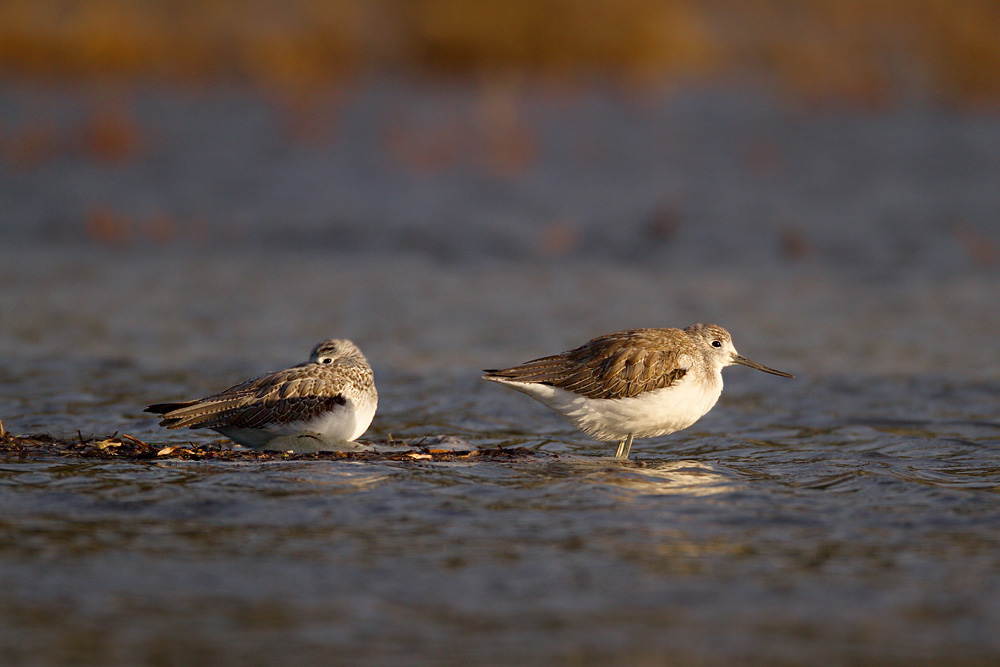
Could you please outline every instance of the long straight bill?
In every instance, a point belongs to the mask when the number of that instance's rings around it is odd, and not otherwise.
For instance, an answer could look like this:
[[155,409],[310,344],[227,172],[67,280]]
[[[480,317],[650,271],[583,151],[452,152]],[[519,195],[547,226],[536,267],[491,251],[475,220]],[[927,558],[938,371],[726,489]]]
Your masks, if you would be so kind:
[[738,354],[733,356],[733,362],[739,364],[762,371],[772,374],[788,378],[794,378],[794,376],[790,374],[770,368],[749,359]]

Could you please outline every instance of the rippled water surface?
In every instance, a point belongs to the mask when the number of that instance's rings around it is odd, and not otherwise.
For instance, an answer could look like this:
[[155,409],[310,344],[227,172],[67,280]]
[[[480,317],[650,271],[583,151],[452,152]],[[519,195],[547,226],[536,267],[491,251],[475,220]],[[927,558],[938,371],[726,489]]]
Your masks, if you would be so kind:
[[[359,91],[313,119],[336,129],[332,137],[290,137],[281,111],[248,93],[135,93],[129,116],[148,134],[140,154],[126,163],[102,164],[74,151],[29,166],[9,158],[3,165],[0,265],[0,417],[8,431],[68,436],[124,432],[156,444],[214,440],[212,435],[160,430],[142,408],[150,402],[196,397],[298,361],[323,337],[350,336],[371,359],[381,395],[368,440],[450,435],[477,447],[525,445],[540,454],[527,462],[429,463],[1,460],[0,478],[0,660],[7,663],[68,664],[537,663],[805,663],[994,664],[1000,653],[1000,355],[996,210],[1000,210],[1000,122],[930,110],[792,112],[769,102],[707,93],[645,97],[599,90],[564,96],[530,90],[518,99],[517,137],[534,147],[522,165],[483,163],[465,134],[443,158],[421,121],[443,111],[477,128],[476,91],[385,84]],[[480,381],[479,371],[572,347],[599,333],[639,326],[680,326],[710,320],[730,328],[741,354],[797,375],[792,381],[734,366],[718,406],[688,431],[637,443],[627,464],[526,397]],[[68,134],[89,102],[83,94],[19,89],[0,94],[8,137],[40,117]],[[163,238],[149,221],[172,221],[175,237]]]

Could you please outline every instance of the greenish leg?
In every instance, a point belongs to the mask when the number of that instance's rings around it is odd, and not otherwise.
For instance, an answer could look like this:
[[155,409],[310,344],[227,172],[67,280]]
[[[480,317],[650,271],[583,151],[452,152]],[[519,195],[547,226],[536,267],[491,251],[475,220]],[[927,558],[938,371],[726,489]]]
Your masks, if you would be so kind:
[[616,455],[617,458],[628,458],[634,435],[630,434],[620,441]]

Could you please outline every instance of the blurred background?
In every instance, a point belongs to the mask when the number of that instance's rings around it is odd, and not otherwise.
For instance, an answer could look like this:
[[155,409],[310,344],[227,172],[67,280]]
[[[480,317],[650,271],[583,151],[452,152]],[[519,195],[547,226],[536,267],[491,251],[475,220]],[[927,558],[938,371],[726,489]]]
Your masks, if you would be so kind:
[[[190,353],[213,316],[259,353],[284,358],[333,332],[370,336],[378,355],[395,366],[420,366],[417,358],[436,367],[467,349],[469,365],[506,363],[460,333],[474,321],[496,317],[490,340],[512,346],[513,358],[586,339],[602,330],[715,318],[760,337],[782,326],[798,327],[799,339],[777,343],[825,368],[806,348],[820,346],[837,362],[885,370],[924,370],[947,363],[967,372],[983,372],[981,359],[960,359],[930,328],[922,355],[896,354],[852,333],[865,329],[908,346],[930,310],[958,309],[962,296],[930,302],[926,283],[971,297],[973,288],[940,281],[995,280],[1000,256],[1000,126],[1000,9],[994,1],[746,2],[627,0],[623,3],[543,1],[294,2],[13,1],[0,5],[0,220],[7,285],[45,290],[41,300],[7,289],[7,308],[42,308],[34,325],[25,310],[4,327],[5,340],[40,356],[65,344],[48,338],[60,294],[85,283],[54,278],[17,249],[70,253],[44,262],[77,274],[66,262],[85,261],[96,281],[112,260],[116,284],[68,297],[71,322],[98,312],[84,346],[117,351],[127,329],[106,329],[116,316],[157,330],[132,333],[144,359]],[[402,294],[424,278],[439,286],[446,266],[460,283],[486,260],[504,281],[523,275],[550,282],[534,308],[495,279],[472,290],[418,289],[421,308]],[[289,304],[288,324],[255,338],[261,310]],[[704,286],[713,279],[748,287],[753,296],[737,300]],[[871,313],[860,302],[828,304],[827,300],[867,291]],[[970,337],[989,315],[970,306]],[[281,303],[251,295],[270,289],[286,293]],[[402,268],[400,261],[431,262],[433,270]],[[565,323],[549,319],[562,307],[576,315]],[[608,287],[617,268],[629,287]],[[149,272],[155,285],[127,288]],[[169,289],[187,275],[198,287]],[[177,325],[176,351],[163,335]],[[101,308],[115,296],[130,308]],[[955,322],[953,311],[931,322]]]
[[3,4],[0,61],[8,72],[51,79],[86,77],[169,80],[191,84],[233,80],[307,96],[340,80],[389,71],[420,75],[507,76],[544,75],[562,79],[602,73],[632,84],[695,83],[747,80],[810,102],[873,108],[913,96],[967,109],[995,105],[998,88],[997,5],[987,0],[893,2],[838,0],[806,4],[779,0],[755,0],[737,5],[707,0],[627,0],[623,3],[499,0],[472,3],[444,0],[354,2],[341,0],[244,3],[226,0],[190,2],[99,0],[84,3],[49,0],[14,2]]
[[[204,442],[213,436],[159,429],[144,405],[211,394],[247,377],[297,363],[323,338],[350,337],[366,352],[376,371],[381,404],[366,440],[452,436],[465,446],[523,445],[563,459],[522,465],[249,464],[4,461],[0,468],[0,661],[55,664],[300,664],[309,660],[604,664],[802,663],[995,664],[1000,651],[997,398],[1000,384],[1000,4],[993,0],[618,0],[304,0],[239,2],[228,0],[6,0],[0,3],[0,418],[6,431],[71,438],[122,431],[154,444]],[[795,382],[732,368],[719,406],[689,430],[633,447],[641,466],[608,464],[607,450],[526,398],[479,381],[480,371],[567,349],[601,333],[641,326],[685,326],[700,320],[728,327],[741,354],[796,375]]]
[[[752,248],[757,259],[926,259],[920,245],[930,234],[956,262],[995,263],[995,198],[968,190],[995,178],[997,135],[993,122],[1000,97],[1000,8],[991,0],[827,2],[630,0],[621,3],[497,0],[484,2],[426,1],[161,2],[12,0],[0,6],[0,152],[5,170],[3,232],[17,236],[118,246],[239,243],[326,244],[347,252],[390,248],[456,257],[607,254],[631,261],[635,253],[685,241],[694,228],[713,227],[713,249],[728,261]],[[947,201],[925,202],[928,187]]]

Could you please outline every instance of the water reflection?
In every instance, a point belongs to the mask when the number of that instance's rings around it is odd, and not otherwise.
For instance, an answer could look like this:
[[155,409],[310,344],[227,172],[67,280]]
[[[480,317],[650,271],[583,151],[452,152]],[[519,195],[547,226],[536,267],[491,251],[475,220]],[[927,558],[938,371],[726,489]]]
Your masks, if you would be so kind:
[[654,462],[636,466],[623,465],[621,470],[607,470],[594,476],[599,480],[635,495],[688,495],[696,497],[708,496],[736,491],[743,484],[730,471],[718,468],[712,464],[691,460],[667,462]]

